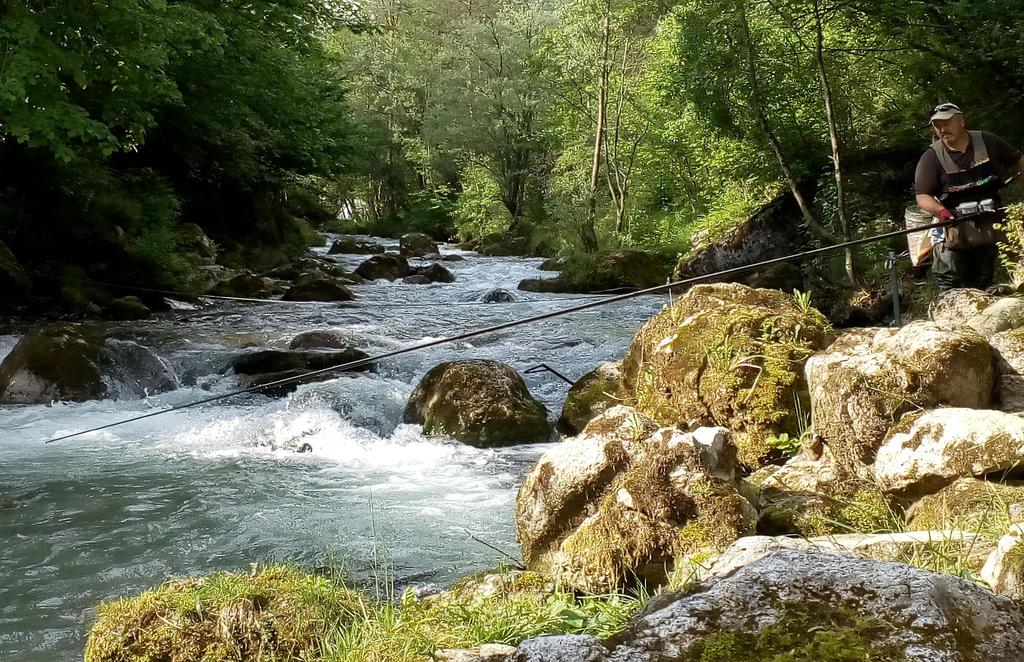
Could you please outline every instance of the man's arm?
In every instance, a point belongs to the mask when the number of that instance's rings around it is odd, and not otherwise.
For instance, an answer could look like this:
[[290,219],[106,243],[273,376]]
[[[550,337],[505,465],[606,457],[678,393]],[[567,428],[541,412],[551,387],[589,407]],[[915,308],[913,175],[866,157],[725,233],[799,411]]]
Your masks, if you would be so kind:
[[942,218],[942,211],[948,211],[934,196],[926,194],[919,194],[916,195],[917,205],[924,211],[932,215],[932,216]]

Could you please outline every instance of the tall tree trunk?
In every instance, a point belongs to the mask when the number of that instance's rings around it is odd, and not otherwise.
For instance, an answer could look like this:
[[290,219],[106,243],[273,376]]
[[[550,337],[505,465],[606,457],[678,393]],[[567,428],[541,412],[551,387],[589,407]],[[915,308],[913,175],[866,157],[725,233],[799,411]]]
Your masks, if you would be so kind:
[[805,197],[800,190],[798,182],[794,176],[782,149],[781,143],[769,124],[765,111],[755,66],[755,52],[746,11],[746,0],[738,0],[740,24],[745,52],[746,75],[750,90],[750,103],[758,125],[763,134],[770,144],[781,169],[805,221],[812,232],[832,243],[839,243],[840,239],[819,223]]
[[[821,0],[814,0],[815,30],[815,61],[824,103],[832,151],[832,157],[837,196],[837,210],[842,238],[846,241],[852,240],[851,225],[849,221],[844,182],[844,172],[841,157],[841,142],[835,116],[832,92],[825,65],[824,54],[824,41]],[[852,285],[857,283],[853,249],[847,248],[845,252],[845,265],[847,277]]]
[[595,228],[597,211],[597,193],[600,177],[600,168],[602,148],[604,141],[606,127],[607,95],[609,72],[608,60],[610,45],[610,0],[606,5],[602,35],[602,52],[599,82],[597,123],[588,196],[586,217],[580,231],[581,239],[587,252],[596,252],[598,248],[598,242]]

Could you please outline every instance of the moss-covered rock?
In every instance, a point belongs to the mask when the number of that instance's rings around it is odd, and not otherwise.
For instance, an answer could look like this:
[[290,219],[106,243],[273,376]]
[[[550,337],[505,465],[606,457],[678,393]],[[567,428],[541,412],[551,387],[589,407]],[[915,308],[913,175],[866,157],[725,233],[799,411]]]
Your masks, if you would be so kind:
[[140,298],[133,296],[127,296],[116,299],[105,308],[104,313],[105,317],[112,320],[136,320],[149,318],[153,313]]
[[1010,524],[1009,506],[1024,502],[1024,482],[1016,481],[1005,483],[963,477],[935,493],[922,497],[907,510],[908,526],[915,529],[962,530],[980,532],[991,537],[1002,535]]
[[563,271],[557,278],[541,279],[527,279],[520,282],[517,289],[524,291],[572,293],[627,289],[645,289],[664,284],[669,271],[652,254],[636,250],[611,250],[598,252],[584,262],[574,265],[574,269]]
[[946,329],[929,322],[914,322],[900,329],[858,329],[844,333],[831,347],[807,361],[806,372],[810,388],[814,430],[830,448],[840,470],[846,473],[863,473],[863,468],[871,464],[884,438],[905,413],[943,406],[985,408],[991,403],[993,388],[993,363],[991,349],[983,337],[964,327]]
[[293,569],[272,567],[245,574],[224,573],[204,578],[174,581],[134,598],[105,603],[98,608],[96,620],[90,631],[85,652],[85,662],[126,662],[166,660],[170,662],[202,662],[216,660],[290,660],[318,658],[329,635],[359,618],[367,610],[367,602],[359,595],[325,578],[303,574]]
[[929,312],[931,319],[940,325],[949,326],[963,325],[972,329],[984,337],[989,338],[998,333],[1024,327],[1024,299],[1017,297],[996,297],[974,289],[965,288],[950,290],[941,294],[931,305]]
[[103,347],[103,334],[98,328],[75,324],[57,323],[32,330],[23,337],[0,365],[0,404],[46,404],[56,400],[81,402],[105,397],[107,388],[103,381],[100,353]]
[[350,235],[340,235],[332,244],[328,252],[330,254],[381,254],[385,252],[385,246],[372,242],[361,241]]
[[400,236],[400,254],[405,257],[421,257],[433,254],[439,254],[438,245],[429,236],[418,233],[410,233]]
[[391,253],[386,253],[381,255],[375,255],[358,266],[355,273],[359,276],[368,280],[386,279],[392,281],[402,278],[410,273],[410,267],[405,257]]
[[355,298],[353,293],[343,284],[329,277],[305,279],[297,283],[286,291],[282,298],[286,301],[305,302],[322,302],[349,301]]
[[592,421],[580,436],[567,440],[543,456],[526,477],[517,497],[516,516],[517,533],[526,567],[555,577],[563,585],[587,592],[607,592],[641,581],[657,586],[665,582],[676,557],[701,551],[723,549],[739,537],[753,532],[755,511],[737,491],[735,449],[723,428],[706,428],[688,434],[669,428],[656,431],[653,423],[631,408],[617,406]]
[[795,534],[807,537],[853,532],[868,533],[893,530],[900,526],[902,517],[899,508],[871,481],[852,476],[841,476],[829,456],[816,460],[798,457],[772,473],[761,481],[758,490],[758,532],[765,535],[780,535]]
[[640,660],[658,659],[685,662],[898,662],[910,660],[953,662],[1017,662],[1024,647],[1024,613],[1019,604],[959,578],[922,571],[905,565],[809,551],[778,549],[725,576],[712,577],[682,593],[663,595],[621,633],[602,642],[592,637],[558,637],[529,640],[520,645],[514,661],[525,662]]
[[218,250],[216,245],[199,225],[192,223],[184,223],[179,228],[180,232],[184,240],[183,248],[188,252],[193,253],[202,258],[214,260],[218,257]]
[[243,298],[256,298],[261,299],[270,297],[274,288],[273,282],[268,278],[259,276],[249,271],[243,271],[228,279],[220,281],[208,293],[217,296]]
[[979,477],[994,474],[1010,477],[1020,474],[1024,457],[1024,418],[998,411],[958,408],[945,408],[911,415],[891,432],[878,451],[873,468],[879,484],[886,492],[911,500],[933,493],[963,477]]
[[557,427],[560,432],[568,436],[579,434],[591,420],[613,406],[621,402],[621,362],[611,362],[604,364],[577,380],[569,390],[560,416],[557,422]]
[[553,431],[544,406],[530,395],[525,383],[515,370],[499,362],[484,360],[444,362],[430,370],[413,390],[404,413],[404,422],[422,425],[424,434],[434,436],[448,436],[473,446],[489,447],[549,441]]
[[813,309],[801,308],[792,296],[773,290],[756,290],[737,284],[695,286],[643,326],[637,334],[623,361],[623,383],[627,401],[662,425],[720,425],[731,430],[743,464],[754,469],[777,453],[768,444],[769,437],[784,433],[795,434],[801,423],[797,411],[810,411],[802,370],[805,359],[832,339],[825,317]]
[[549,258],[545,260],[538,266],[538,270],[543,271],[550,271],[554,272],[561,271],[565,266],[566,262],[565,258],[557,257],[559,258]]

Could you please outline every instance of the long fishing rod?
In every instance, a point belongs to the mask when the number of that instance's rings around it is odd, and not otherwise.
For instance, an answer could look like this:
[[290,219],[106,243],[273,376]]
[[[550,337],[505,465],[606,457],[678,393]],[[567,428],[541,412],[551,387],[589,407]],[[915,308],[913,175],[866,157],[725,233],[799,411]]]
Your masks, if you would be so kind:
[[485,327],[460,334],[441,338],[334,366],[304,373],[275,381],[175,406],[47,440],[47,444],[77,437],[176,411],[192,408],[226,399],[296,382],[318,375],[348,370],[373,364],[386,359],[420,350],[460,341],[512,328],[591,309],[647,295],[663,293],[667,291],[742,274],[792,260],[802,260],[853,247],[905,236],[909,234],[947,227],[975,219],[984,214],[975,214],[952,219],[853,240],[839,244],[823,247],[686,279],[611,297],[513,321]]

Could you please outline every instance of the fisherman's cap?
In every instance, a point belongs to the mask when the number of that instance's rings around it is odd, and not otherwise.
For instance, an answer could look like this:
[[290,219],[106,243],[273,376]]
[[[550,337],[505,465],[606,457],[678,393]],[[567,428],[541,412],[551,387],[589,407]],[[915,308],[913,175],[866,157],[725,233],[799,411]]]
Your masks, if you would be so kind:
[[957,105],[950,103],[944,103],[935,107],[932,115],[929,121],[932,122],[940,120],[947,120],[957,115],[963,115],[962,110]]

